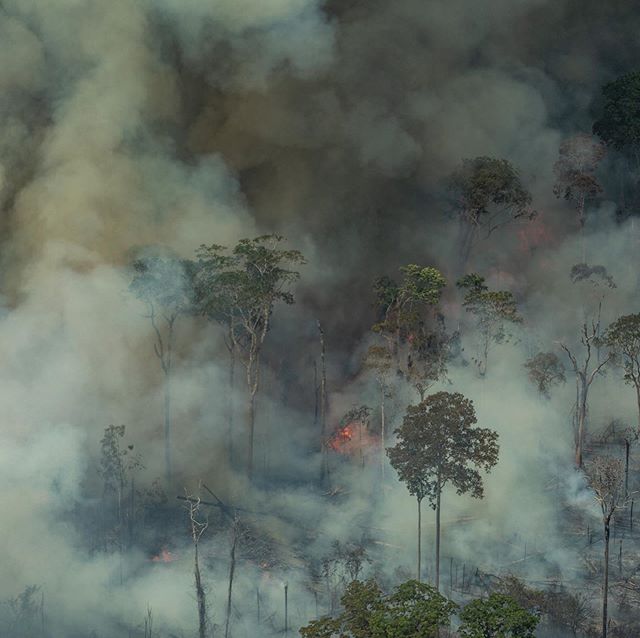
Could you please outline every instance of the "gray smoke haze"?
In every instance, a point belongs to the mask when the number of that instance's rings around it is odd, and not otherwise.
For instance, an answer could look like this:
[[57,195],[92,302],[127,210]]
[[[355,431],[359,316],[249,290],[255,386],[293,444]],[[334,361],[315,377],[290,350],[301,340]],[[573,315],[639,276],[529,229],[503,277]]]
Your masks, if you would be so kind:
[[[492,351],[492,374],[479,380],[472,366],[453,366],[449,385],[475,401],[480,424],[500,432],[501,462],[486,480],[486,499],[477,501],[445,493],[445,555],[485,569],[511,569],[525,544],[546,556],[523,574],[542,580],[558,572],[570,583],[578,551],[561,540],[557,510],[559,499],[586,508],[589,497],[570,468],[572,379],[547,402],[540,399],[525,377],[523,360],[561,340],[575,342],[585,293],[567,275],[582,251],[571,210],[552,196],[552,168],[561,138],[591,126],[591,104],[603,82],[633,68],[639,55],[640,14],[631,2],[355,0],[111,0],[2,0],[0,6],[0,168],[2,315],[0,319],[0,479],[2,491],[0,600],[8,600],[33,583],[42,587],[51,638],[125,636],[127,627],[140,627],[148,604],[161,635],[194,635],[196,618],[188,534],[174,541],[174,562],[155,564],[141,548],[121,556],[88,550],[75,509],[100,493],[96,464],[105,426],[123,423],[145,464],[139,480],[147,486],[162,473],[162,379],[143,305],[128,293],[130,259],[157,244],[188,258],[201,243],[227,244],[264,232],[280,232],[307,256],[294,307],[277,309],[267,351],[258,425],[259,469],[272,483],[249,490],[246,478],[228,467],[224,452],[227,361],[221,333],[191,317],[180,321],[174,391],[176,478],[193,494],[201,478],[227,501],[268,515],[251,521],[277,542],[282,562],[267,571],[244,559],[238,566],[233,636],[261,636],[252,610],[257,588],[274,626],[281,628],[283,583],[290,583],[292,625],[302,624],[317,613],[304,559],[322,560],[333,544],[373,539],[371,554],[382,577],[414,573],[415,503],[387,466],[388,485],[377,489],[377,464],[363,468],[335,456],[334,480],[342,493],[331,499],[313,487],[321,469],[314,420],[313,362],[319,355],[316,319],[327,328],[331,428],[352,405],[376,403],[374,383],[360,368],[373,320],[371,281],[412,261],[452,272],[455,225],[446,217],[440,183],[464,156],[503,156],[518,167],[541,215],[529,226],[515,224],[478,243],[471,262],[491,283],[514,291],[527,320],[519,341]],[[637,235],[631,221],[616,225],[614,205],[606,201],[589,214],[588,261],[605,265],[619,284],[603,305],[603,324],[635,308]],[[229,530],[213,523],[204,550],[213,621],[223,623],[229,548]],[[593,425],[635,417],[632,393],[612,371],[594,386],[590,418]],[[390,429],[398,425],[409,396],[405,391],[390,409]],[[425,512],[425,547],[432,546],[433,529]],[[464,334],[465,354],[474,351],[473,336]],[[235,398],[241,423],[242,387]]]

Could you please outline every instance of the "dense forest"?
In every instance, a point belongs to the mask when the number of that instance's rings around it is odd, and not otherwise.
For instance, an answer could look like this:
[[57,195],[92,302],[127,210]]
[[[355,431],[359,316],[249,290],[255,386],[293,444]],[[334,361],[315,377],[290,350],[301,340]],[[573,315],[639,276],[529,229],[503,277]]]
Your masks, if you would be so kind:
[[0,0],[0,479],[0,637],[13,638],[473,638],[637,638],[640,634],[640,49],[640,8],[629,0],[210,0]]

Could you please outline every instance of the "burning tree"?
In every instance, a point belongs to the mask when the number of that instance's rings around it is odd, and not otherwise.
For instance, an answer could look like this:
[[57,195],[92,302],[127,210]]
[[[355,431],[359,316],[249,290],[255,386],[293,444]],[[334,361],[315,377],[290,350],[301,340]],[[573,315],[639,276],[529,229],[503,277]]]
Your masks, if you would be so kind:
[[371,408],[365,405],[361,405],[350,410],[345,414],[329,442],[329,446],[335,451],[353,456],[357,456],[363,469],[365,465],[365,449],[373,446],[377,443],[369,432],[369,428],[371,415]]
[[512,293],[507,291],[490,291],[483,276],[473,273],[465,276],[457,282],[457,286],[466,291],[463,302],[465,309],[476,318],[476,324],[481,338],[480,343],[480,356],[477,362],[480,375],[484,376],[487,370],[488,358],[491,344],[503,343],[512,338],[508,327],[523,323],[522,317],[518,314],[515,300]]
[[[420,394],[424,394],[427,388],[443,375],[446,370],[446,339],[438,339],[441,325],[438,321],[438,307],[446,281],[442,273],[435,268],[410,264],[400,269],[403,279],[399,284],[387,277],[379,278],[373,286],[381,316],[381,320],[373,326],[373,330],[384,337],[387,342],[389,351],[395,361],[398,374],[410,380]],[[406,344],[408,350],[403,353],[403,348]]]
[[145,303],[148,309],[147,317],[150,321],[154,334],[154,352],[159,361],[164,377],[164,428],[165,450],[165,477],[168,484],[171,480],[172,471],[171,450],[171,387],[176,320],[192,310],[192,291],[193,265],[191,261],[170,257],[147,257],[133,262],[134,276],[130,285],[130,289],[136,297]]
[[223,318],[227,326],[227,335],[233,360],[238,355],[245,368],[248,395],[247,416],[248,441],[247,452],[247,473],[251,480],[253,471],[255,416],[256,398],[260,383],[260,359],[264,343],[269,330],[274,306],[279,302],[294,304],[294,296],[288,289],[299,277],[299,273],[290,267],[306,262],[298,250],[282,250],[277,247],[285,239],[278,235],[265,235],[252,239],[241,239],[233,249],[231,255],[224,255],[224,248],[217,245],[201,247],[199,252],[198,299],[200,310],[213,318]]
[[478,422],[472,402],[459,393],[439,392],[429,396],[416,406],[409,406],[402,424],[395,432],[399,438],[397,444],[387,450],[392,465],[418,503],[418,580],[420,579],[421,551],[421,502],[426,496],[436,513],[436,553],[435,586],[439,588],[440,532],[441,494],[445,485],[451,484],[459,495],[468,493],[475,498],[483,498],[483,482],[477,467],[489,471],[497,463],[499,449],[496,432],[486,428],[472,427]]
[[460,269],[463,273],[473,246],[479,233],[483,232],[487,237],[500,227],[516,219],[534,219],[535,213],[530,207],[532,197],[524,186],[516,169],[507,160],[481,156],[471,159],[464,159],[461,164],[448,178],[446,186],[452,201],[452,207],[459,221],[459,245]]
[[604,565],[603,588],[602,621],[602,638],[606,638],[607,634],[608,609],[609,551],[610,529],[611,520],[615,512],[626,503],[624,484],[624,473],[622,461],[611,457],[597,457],[586,466],[585,473],[589,486],[593,490],[595,498],[600,506],[604,530]]

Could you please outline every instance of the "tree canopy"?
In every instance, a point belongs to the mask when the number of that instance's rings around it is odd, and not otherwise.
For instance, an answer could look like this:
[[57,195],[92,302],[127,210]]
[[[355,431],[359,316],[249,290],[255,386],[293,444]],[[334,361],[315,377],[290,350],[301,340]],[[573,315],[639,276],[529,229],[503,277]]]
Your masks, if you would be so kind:
[[475,498],[481,498],[483,494],[482,478],[477,468],[488,471],[497,463],[499,449],[496,432],[486,428],[473,427],[477,422],[473,403],[461,394],[442,391],[431,395],[417,405],[408,407],[402,424],[396,431],[398,438],[396,445],[388,449],[388,455],[401,480],[406,484],[410,493],[420,499],[427,498],[434,508],[438,492],[447,484],[451,484],[459,494],[468,493]]
[[521,607],[514,599],[507,595],[493,592],[488,598],[475,600],[466,605],[460,614],[461,624],[459,631],[461,638],[535,638],[535,629],[540,621],[537,615]]
[[640,71],[635,71],[624,75],[605,85],[602,89],[602,95],[603,101],[601,115],[593,125],[593,132],[598,136],[608,145],[619,151],[631,151],[636,152],[640,141]]

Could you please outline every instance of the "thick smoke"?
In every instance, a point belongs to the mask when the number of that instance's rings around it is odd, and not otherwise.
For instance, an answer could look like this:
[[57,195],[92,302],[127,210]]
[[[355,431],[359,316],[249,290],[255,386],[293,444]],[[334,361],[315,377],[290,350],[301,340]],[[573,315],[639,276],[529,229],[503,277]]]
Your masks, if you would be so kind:
[[[563,340],[574,342],[587,292],[571,284],[568,273],[582,251],[571,210],[552,196],[552,168],[560,139],[591,126],[590,106],[602,83],[631,68],[637,59],[639,16],[631,2],[514,1],[330,0],[143,0],[4,0],[0,4],[0,199],[2,207],[2,317],[0,321],[0,476],[3,486],[0,599],[13,598],[29,585],[40,585],[51,637],[127,635],[124,628],[140,626],[148,605],[162,634],[188,635],[196,623],[188,532],[173,541],[174,562],[154,564],[142,548],[111,554],[87,549],[85,516],[101,489],[96,462],[105,426],[122,423],[145,464],[139,480],[147,486],[162,473],[162,376],[144,306],[128,293],[130,259],[157,245],[189,259],[201,243],[229,244],[262,232],[280,232],[307,257],[293,308],[277,308],[267,353],[257,427],[259,484],[251,489],[224,457],[227,357],[219,331],[191,317],[179,321],[174,394],[176,480],[194,494],[200,478],[226,501],[260,513],[247,517],[272,540],[281,562],[267,570],[244,558],[238,566],[233,623],[238,636],[261,636],[253,604],[257,591],[271,626],[281,628],[283,585],[289,583],[291,626],[316,615],[317,598],[308,589],[307,560],[327,557],[333,544],[367,540],[381,578],[413,573],[415,504],[387,466],[387,486],[379,487],[376,469],[333,459],[338,494],[330,496],[315,488],[320,471],[313,363],[320,358],[316,319],[327,329],[330,428],[354,405],[377,402],[374,385],[360,367],[374,319],[370,282],[408,262],[431,264],[452,275],[455,225],[447,216],[440,182],[465,156],[505,157],[518,167],[540,213],[536,222],[503,228],[477,244],[471,264],[493,284],[513,290],[527,320],[518,340],[492,352],[492,374],[480,381],[472,366],[454,365],[449,383],[475,401],[480,423],[500,432],[501,462],[486,481],[486,498],[480,502],[445,493],[445,555],[484,569],[515,569],[525,544],[545,557],[523,573],[540,581],[557,574],[570,583],[578,553],[561,538],[558,502],[585,508],[588,497],[570,469],[572,379],[546,403],[530,388],[522,364],[526,358]],[[634,308],[628,299],[639,288],[632,258],[636,250],[634,225],[616,226],[613,203],[589,212],[588,261],[606,265],[618,284],[603,304],[603,324]],[[223,623],[230,540],[224,517],[215,509],[204,550],[213,622]],[[631,392],[612,374],[593,388],[591,422],[634,417]],[[393,428],[410,396],[401,395],[389,410]],[[445,295],[456,321],[463,321],[452,290]],[[237,384],[237,426],[241,427],[243,393]],[[463,343],[466,358],[475,346],[469,333]],[[426,513],[425,547],[432,546]]]

